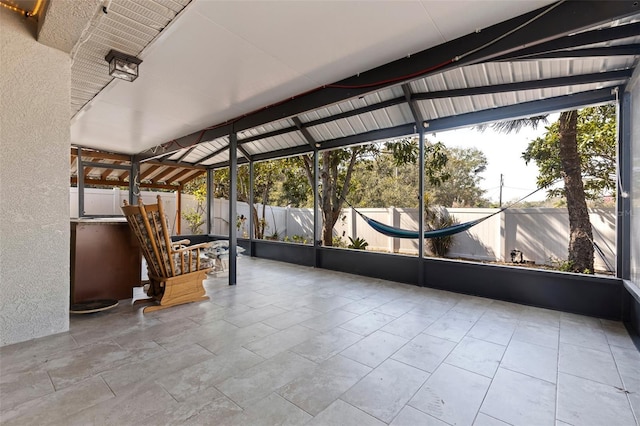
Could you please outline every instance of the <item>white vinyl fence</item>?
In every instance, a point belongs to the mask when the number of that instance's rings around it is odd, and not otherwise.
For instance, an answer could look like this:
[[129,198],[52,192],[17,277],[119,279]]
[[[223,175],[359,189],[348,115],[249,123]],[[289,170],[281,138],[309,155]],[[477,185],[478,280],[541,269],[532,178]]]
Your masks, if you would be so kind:
[[[469,231],[454,235],[454,243],[447,257],[491,261],[510,261],[510,251],[516,249],[521,251],[525,260],[547,265],[566,259],[569,236],[568,214],[566,209],[546,208],[515,209],[511,208],[473,227]],[[334,235],[339,236],[348,244],[348,237],[365,239],[369,244],[368,250],[418,255],[418,240],[396,239],[385,236],[375,231],[351,208],[346,208],[334,228]],[[313,238],[313,209],[265,206],[266,237],[277,235],[280,240],[297,236],[311,242]],[[590,215],[594,239],[605,255],[606,263],[595,253],[595,270],[615,269],[616,214],[614,209],[591,209]],[[85,213],[93,215],[119,215],[123,200],[128,199],[128,191],[97,189],[85,189]],[[358,208],[361,213],[380,222],[405,229],[418,230],[418,209],[390,208]],[[225,236],[229,231],[228,200],[214,199],[212,234]],[[495,209],[450,208],[446,210],[461,223],[484,217],[496,211]],[[170,227],[175,231],[177,218],[177,195],[173,193],[161,193],[165,210],[169,217]],[[191,195],[182,194],[182,213],[196,208],[197,204]],[[71,216],[78,217],[77,188],[70,188]],[[141,193],[144,203],[155,203],[157,193],[145,191]],[[249,205],[239,202],[237,208],[238,216],[249,217]],[[182,234],[191,234],[187,221],[182,219],[181,226]],[[239,236],[248,236],[248,219],[239,230]],[[262,217],[262,205],[257,205],[259,217]],[[201,232],[206,231],[206,225],[202,225]]]

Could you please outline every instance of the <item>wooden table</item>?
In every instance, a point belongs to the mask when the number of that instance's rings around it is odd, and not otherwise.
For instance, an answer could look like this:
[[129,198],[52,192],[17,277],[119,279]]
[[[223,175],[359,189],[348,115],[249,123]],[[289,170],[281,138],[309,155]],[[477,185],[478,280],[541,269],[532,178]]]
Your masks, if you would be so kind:
[[141,286],[141,254],[137,240],[131,231],[128,224],[124,218],[103,218],[99,219],[71,219],[71,289],[70,296],[72,304],[89,300],[102,299],[112,299],[119,300],[131,298],[133,293],[133,288]]

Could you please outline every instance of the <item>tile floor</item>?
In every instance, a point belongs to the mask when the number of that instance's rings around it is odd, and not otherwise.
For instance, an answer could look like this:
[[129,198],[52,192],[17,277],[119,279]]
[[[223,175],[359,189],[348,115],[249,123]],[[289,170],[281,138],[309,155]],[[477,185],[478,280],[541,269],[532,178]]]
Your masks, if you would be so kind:
[[608,321],[362,277],[245,257],[239,260],[238,286],[229,287],[225,276],[205,281],[211,300],[142,315],[141,310],[125,302],[110,312],[72,317],[70,332],[0,348],[0,422],[4,425],[163,425],[167,424],[212,425],[506,425],[637,425],[640,417],[640,354],[621,323]]

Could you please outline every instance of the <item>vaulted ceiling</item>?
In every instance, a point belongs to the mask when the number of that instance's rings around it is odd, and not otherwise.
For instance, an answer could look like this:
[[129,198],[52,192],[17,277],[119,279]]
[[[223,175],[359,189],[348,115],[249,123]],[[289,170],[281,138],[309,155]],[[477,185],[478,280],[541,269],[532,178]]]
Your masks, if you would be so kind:
[[[469,1],[465,2],[418,1],[396,2],[252,2],[189,0],[110,0],[96,14],[73,58],[71,135],[73,145],[132,155],[137,159],[207,166],[222,166],[228,159],[229,133],[236,132],[242,161],[263,159],[411,134],[420,126],[433,131],[613,100],[636,68],[640,50],[640,11],[636,2]],[[108,78],[105,55],[112,48],[141,57],[140,77],[132,83]]]

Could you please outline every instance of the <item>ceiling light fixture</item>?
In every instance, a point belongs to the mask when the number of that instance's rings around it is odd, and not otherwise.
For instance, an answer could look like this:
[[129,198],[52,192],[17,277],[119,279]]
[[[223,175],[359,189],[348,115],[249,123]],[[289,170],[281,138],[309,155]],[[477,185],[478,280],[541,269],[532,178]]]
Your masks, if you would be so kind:
[[110,50],[110,51],[105,58],[109,65],[109,74],[113,77],[132,82],[139,76],[139,64],[143,61],[137,58],[120,52],[115,50]]

